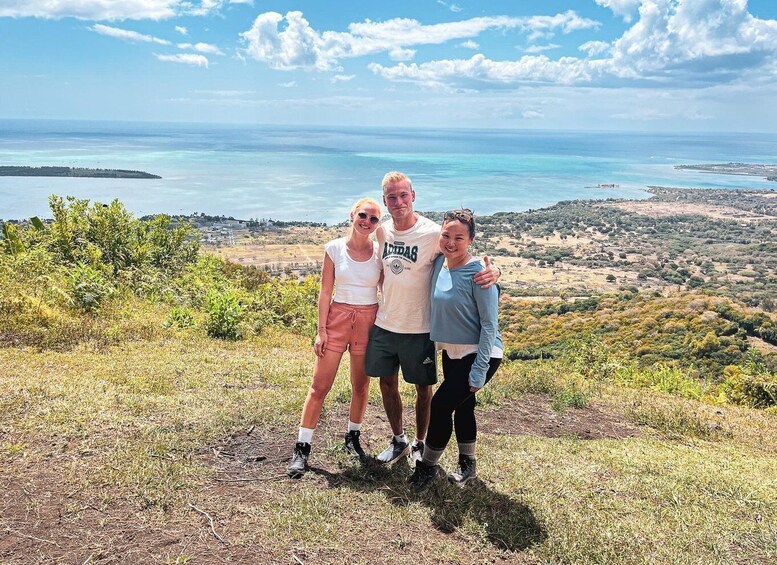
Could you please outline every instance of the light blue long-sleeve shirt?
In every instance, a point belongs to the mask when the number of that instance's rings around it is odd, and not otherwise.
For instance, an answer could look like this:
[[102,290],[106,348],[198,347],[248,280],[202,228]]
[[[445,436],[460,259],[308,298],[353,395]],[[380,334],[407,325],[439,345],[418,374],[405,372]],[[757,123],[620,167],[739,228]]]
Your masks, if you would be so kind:
[[433,341],[455,344],[478,345],[476,359],[469,374],[469,385],[480,388],[484,385],[494,344],[503,350],[500,332],[498,328],[498,289],[494,286],[484,290],[474,282],[473,276],[485,268],[479,259],[454,269],[444,268],[444,255],[436,258],[433,271],[431,293],[431,329],[430,336]]

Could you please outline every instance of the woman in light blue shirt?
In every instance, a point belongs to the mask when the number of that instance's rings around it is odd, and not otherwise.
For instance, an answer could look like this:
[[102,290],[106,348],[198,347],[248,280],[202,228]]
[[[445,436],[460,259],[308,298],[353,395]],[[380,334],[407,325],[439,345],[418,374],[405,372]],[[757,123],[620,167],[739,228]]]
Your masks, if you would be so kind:
[[470,255],[469,248],[474,239],[475,229],[474,216],[469,209],[446,212],[443,222],[439,243],[442,254],[436,260],[433,273],[431,293],[431,338],[442,352],[442,361],[444,380],[435,393],[432,401],[431,418],[422,460],[417,462],[412,482],[416,491],[424,490],[443,474],[438,462],[454,431],[457,439],[459,454],[457,470],[447,476],[450,482],[462,486],[476,476],[475,451],[477,430],[475,416],[475,393],[489,381],[496,371],[503,355],[503,348],[498,326],[498,287],[482,288],[473,282],[473,275],[485,268],[480,260]]

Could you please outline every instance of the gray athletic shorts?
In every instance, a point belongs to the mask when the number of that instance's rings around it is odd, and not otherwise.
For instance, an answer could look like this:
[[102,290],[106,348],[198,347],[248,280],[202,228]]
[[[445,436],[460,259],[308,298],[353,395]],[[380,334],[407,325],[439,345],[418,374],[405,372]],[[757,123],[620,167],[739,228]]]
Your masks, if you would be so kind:
[[366,355],[365,364],[366,374],[375,377],[384,377],[396,375],[401,367],[403,379],[409,383],[419,385],[432,385],[437,382],[436,359],[436,352],[434,343],[429,338],[429,333],[415,334],[402,334],[389,331],[375,325],[371,330]]

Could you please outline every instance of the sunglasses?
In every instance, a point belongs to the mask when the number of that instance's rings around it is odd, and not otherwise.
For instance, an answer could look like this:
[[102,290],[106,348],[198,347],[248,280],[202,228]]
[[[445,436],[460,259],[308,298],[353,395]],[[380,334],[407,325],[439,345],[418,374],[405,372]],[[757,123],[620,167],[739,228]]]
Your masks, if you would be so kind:
[[[377,225],[380,220],[381,219],[374,215],[370,215],[369,220],[372,225]],[[368,214],[364,212],[358,212],[357,214],[358,218],[362,220],[366,220],[368,218]]]
[[444,219],[449,220],[457,220],[465,223],[469,223],[473,221],[474,215],[472,211],[468,209],[462,209],[458,210],[453,210],[445,212]]

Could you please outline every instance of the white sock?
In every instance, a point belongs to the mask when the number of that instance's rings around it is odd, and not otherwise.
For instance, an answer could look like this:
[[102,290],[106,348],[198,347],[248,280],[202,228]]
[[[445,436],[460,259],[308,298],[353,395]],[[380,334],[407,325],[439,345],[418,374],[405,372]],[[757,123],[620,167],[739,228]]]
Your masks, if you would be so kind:
[[302,443],[311,443],[314,431],[314,429],[309,428],[299,427],[298,437],[297,442]]
[[362,427],[362,423],[355,423],[349,420],[348,424],[348,428],[347,430],[348,432],[353,431],[360,431]]
[[394,439],[398,442],[403,443],[408,443],[408,439],[405,433],[404,432],[400,435],[394,435]]

